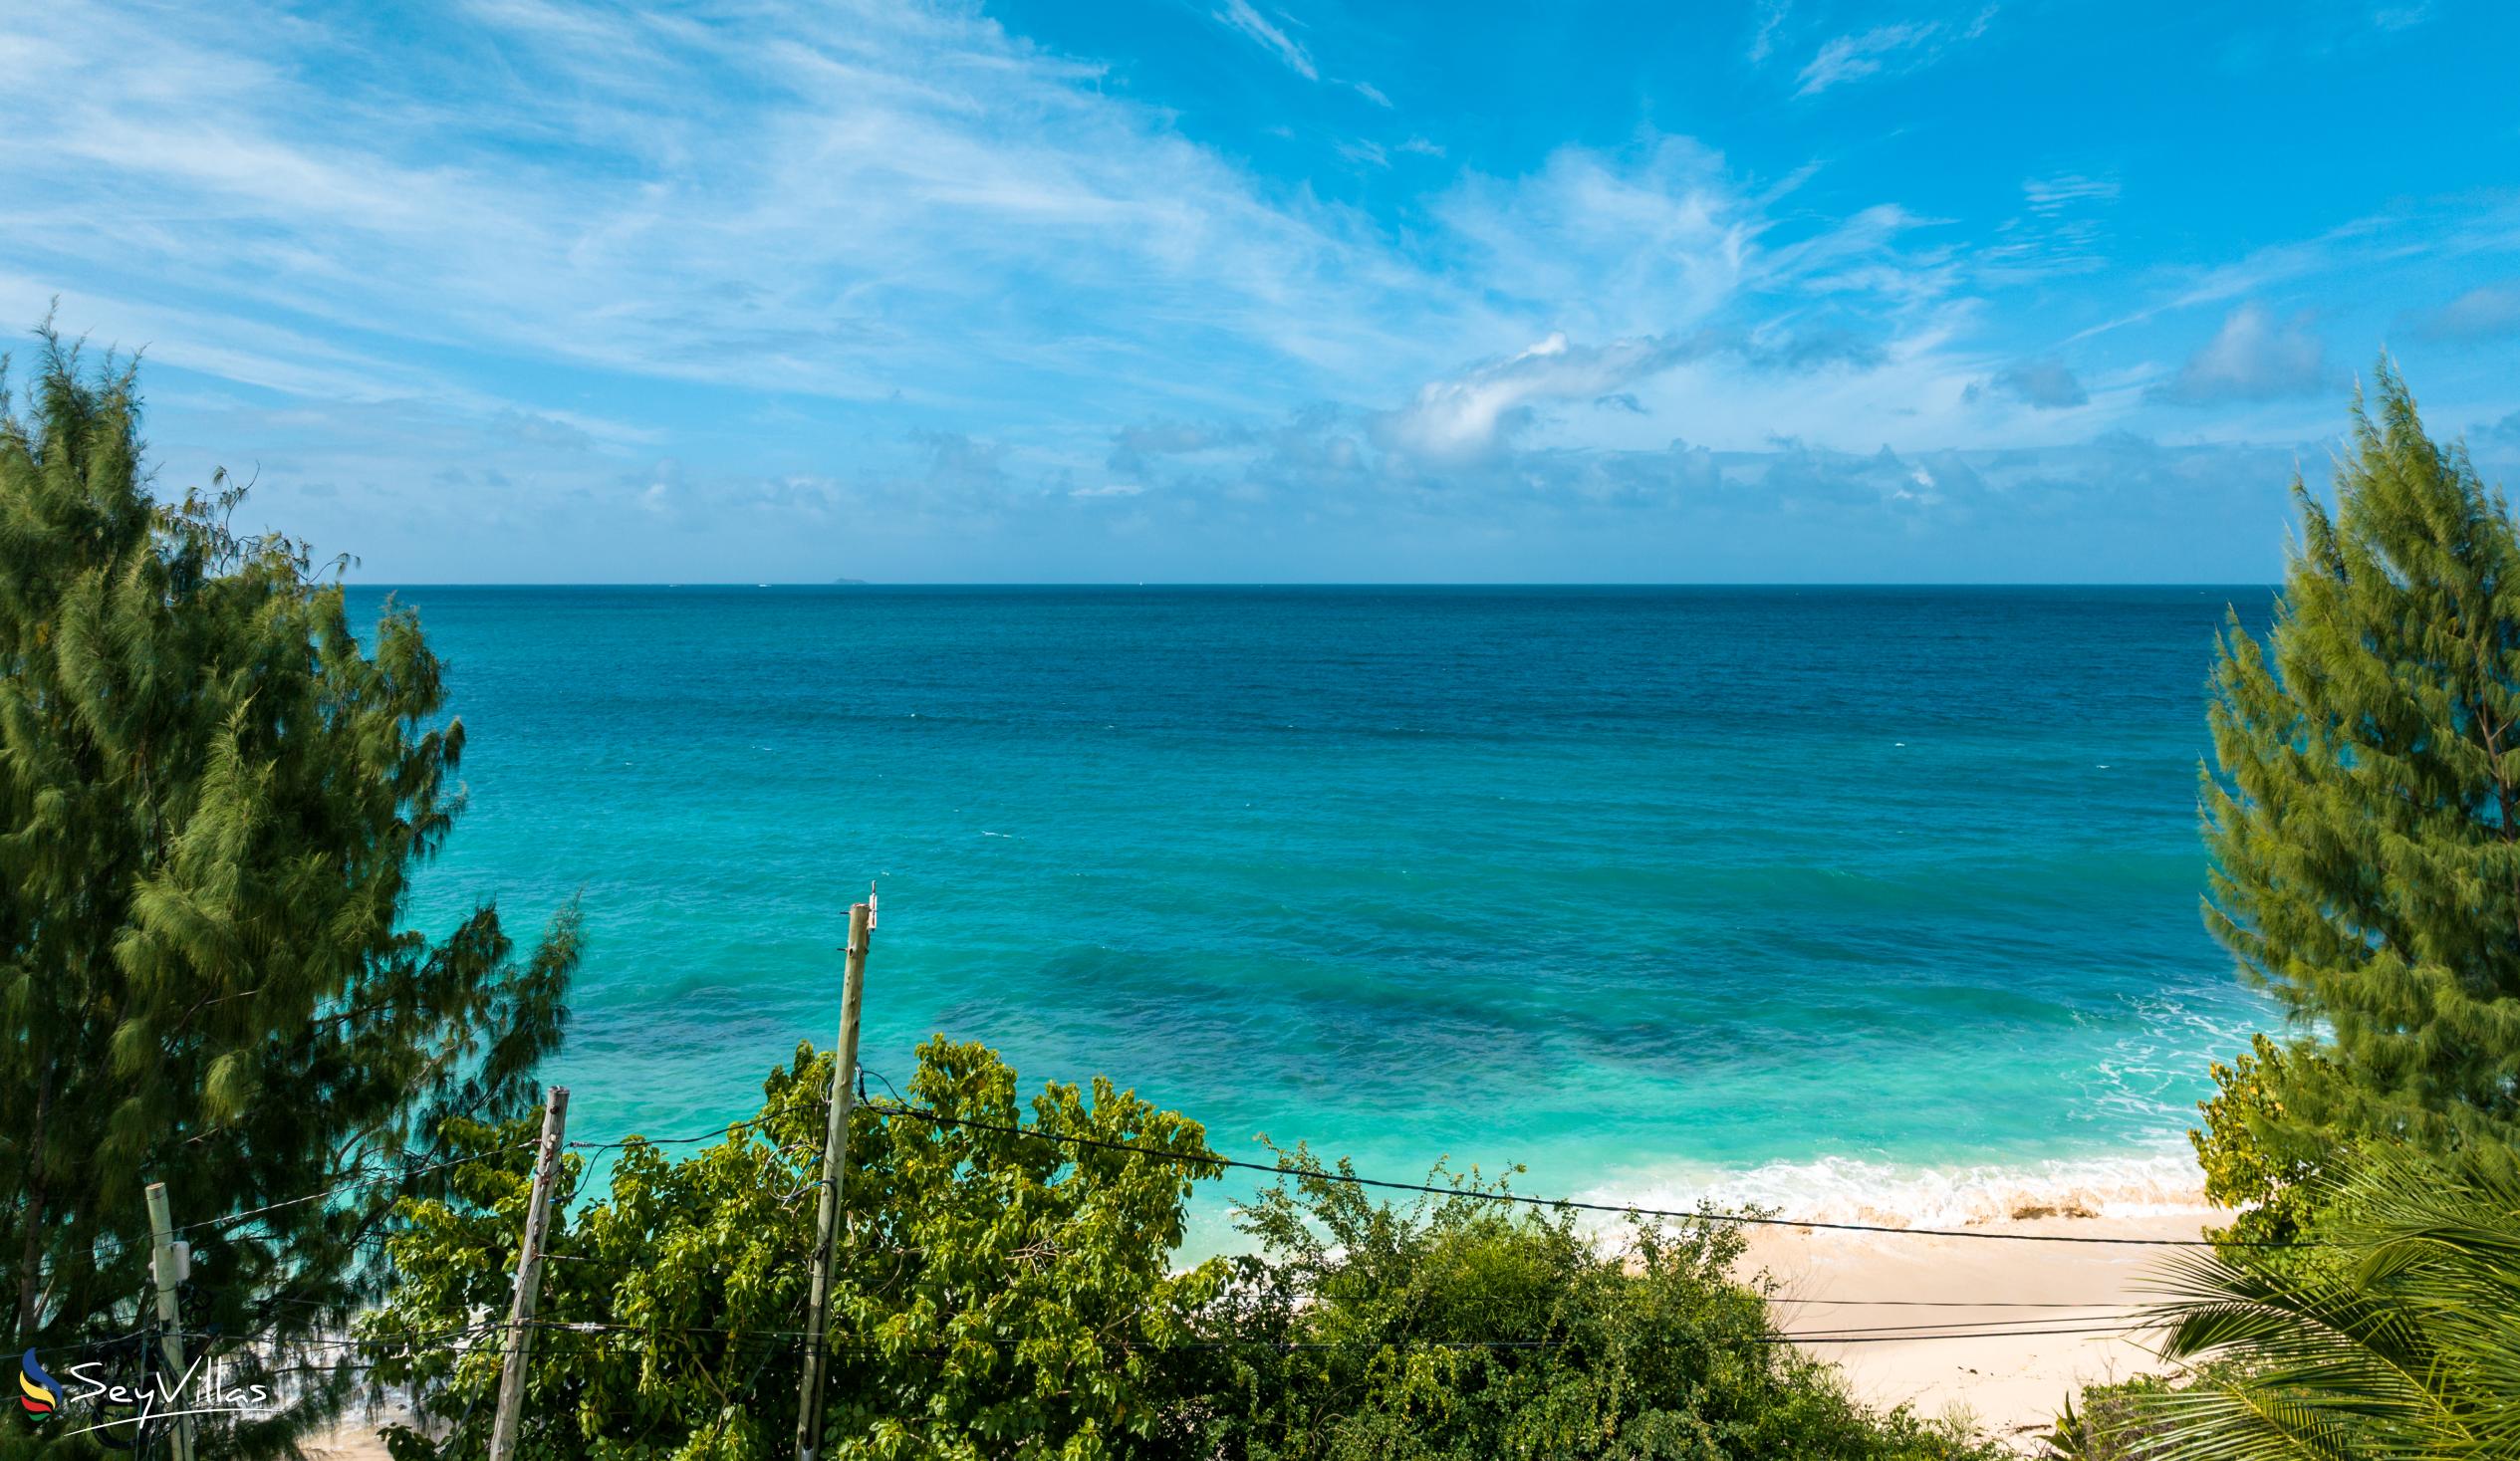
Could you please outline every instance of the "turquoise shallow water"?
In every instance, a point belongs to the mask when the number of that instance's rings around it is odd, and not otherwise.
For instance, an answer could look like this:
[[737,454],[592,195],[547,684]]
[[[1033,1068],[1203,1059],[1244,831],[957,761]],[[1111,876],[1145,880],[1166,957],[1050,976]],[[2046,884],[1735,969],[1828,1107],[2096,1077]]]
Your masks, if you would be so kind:
[[2206,1062],[2267,1018],[2201,929],[2194,793],[2211,638],[2227,603],[2262,623],[2269,589],[1141,590],[1137,589],[404,589],[451,665],[473,805],[417,909],[432,924],[491,894],[525,927],[581,889],[591,940],[556,1078],[573,1087],[572,1135],[693,1132],[752,1109],[763,1072],[803,1039],[831,1040],[847,904],[880,876],[882,910],[869,976],[867,1063],[898,1080],[930,1031],[993,1043],[1033,1082],[1105,1073],[1203,1119],[1230,1154],[1260,1131],[1353,1155],[1368,1173],[1413,1176],[1435,1158],[1528,1164],[1527,1191],[1675,1196],[1710,1190],[1802,1207],[1928,1206],[1959,1189],[2169,1182]]

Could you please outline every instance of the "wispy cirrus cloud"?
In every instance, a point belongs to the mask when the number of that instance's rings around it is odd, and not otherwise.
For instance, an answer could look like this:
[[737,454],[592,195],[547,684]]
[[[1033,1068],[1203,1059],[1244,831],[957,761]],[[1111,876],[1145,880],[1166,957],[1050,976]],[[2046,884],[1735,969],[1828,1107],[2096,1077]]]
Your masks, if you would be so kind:
[[[298,398],[437,415],[518,416],[582,421],[600,463],[544,459],[506,478],[549,496],[645,514],[717,494],[753,512],[816,512],[814,492],[740,488],[689,444],[691,409],[657,420],[626,405],[670,390],[778,394],[890,423],[867,464],[966,503],[1104,469],[1078,425],[1248,411],[1310,396],[1382,424],[1358,462],[1457,459],[1495,448],[1550,405],[1625,393],[1640,428],[1662,408],[1635,391],[1663,363],[1727,358],[1760,372],[1873,368],[1951,279],[1896,207],[1782,218],[1779,187],[1737,177],[1705,146],[1652,134],[1620,151],[1562,148],[1522,175],[1466,175],[1429,200],[1430,230],[1406,245],[1348,210],[1270,188],[1172,131],[1163,113],[1103,95],[1098,68],[1028,47],[962,11],[746,8],[741,22],[479,0],[435,51],[393,69],[343,68],[375,40],[246,11],[181,25],[143,8],[68,6],[47,35],[71,102],[0,102],[17,146],[0,158],[0,178],[16,196],[72,198],[85,188],[152,199],[152,212],[86,206],[27,216],[0,281],[0,304],[33,318],[57,289],[75,321],[200,374]],[[272,480],[324,485],[343,502],[440,475],[422,445],[400,466],[328,438]],[[935,433],[993,442],[992,473],[941,472]],[[1489,367],[1556,331],[1568,332],[1560,358]],[[673,471],[630,469],[668,434],[683,438]]]
[[[1170,135],[1160,115],[1096,96],[1093,69],[1027,50],[983,20],[910,10],[830,17],[811,7],[757,11],[753,34],[607,10],[561,11],[516,2],[478,6],[431,66],[335,92],[261,59],[311,45],[355,52],[363,37],[324,35],[246,11],[219,25],[174,24],[141,8],[69,6],[52,32],[65,65],[56,97],[0,104],[15,141],[0,169],[13,195],[60,198],[97,184],[152,199],[151,211],[64,207],[11,251],[24,273],[100,259],[154,283],[302,324],[440,346],[467,344],[606,370],[735,384],[777,373],[785,387],[850,399],[948,398],[946,363],[986,361],[1011,371],[1082,367],[1123,380],[1147,352],[1135,329],[1169,310],[1193,311],[1288,360],[1328,364],[1385,350],[1365,310],[1284,324],[1290,290],[1326,299],[1363,285],[1373,246],[1339,210],[1264,198],[1227,163]],[[957,340],[939,326],[1010,277],[1048,270],[1096,331],[1014,328]],[[757,87],[758,102],[729,114],[716,99],[737,68]],[[524,149],[476,124],[486,111],[536,141]],[[498,49],[497,67],[472,65],[471,47]]]
[[[1268,192],[1223,160],[1170,134],[1161,114],[1101,95],[1095,68],[1031,50],[961,13],[747,10],[747,33],[626,12],[483,0],[428,63],[318,91],[291,48],[358,52],[367,42],[240,12],[219,25],[172,25],[142,9],[69,6],[54,33],[69,97],[105,96],[108,75],[134,84],[112,104],[1,105],[17,138],[0,174],[24,197],[66,196],[99,177],[188,220],[178,233],[107,207],[32,217],[17,249],[23,311],[102,259],[189,305],[138,311],[94,286],[69,292],[94,327],[199,355],[210,338],[260,360],[223,368],[266,387],[374,397],[445,387],[486,361],[551,362],[619,376],[787,391],[946,414],[983,398],[1003,408],[1126,416],[1301,392],[1368,398],[1565,328],[1586,341],[1681,333],[1807,290],[1838,314],[1901,308],[1942,289],[1932,261],[1901,252],[1895,207],[1776,232],[1769,195],[1728,174],[1719,155],[1682,138],[1645,138],[1624,155],[1566,147],[1523,177],[1468,176],[1429,204],[1442,229],[1433,259],[1339,208]],[[959,324],[1017,279],[1051,309],[1000,315],[979,335]],[[730,115],[714,97],[739,68],[754,101]],[[1193,377],[1171,365],[1192,337],[1208,360]],[[466,48],[493,45],[502,65],[478,66]],[[1402,150],[1436,157],[1439,144],[1413,137]]]
[[[1319,81],[1320,72],[1307,50],[1289,35],[1282,25],[1261,14],[1249,0],[1228,0],[1225,8],[1215,13],[1217,20],[1251,40],[1273,55],[1289,69],[1309,81]],[[1372,92],[1369,99],[1380,99],[1380,92]],[[1381,99],[1387,107],[1387,99]]]
[[1886,74],[1898,74],[1930,65],[1956,45],[1982,36],[1992,23],[1997,9],[1990,5],[1968,21],[1901,21],[1836,37],[1822,45],[1798,75],[1798,96],[1811,97],[1843,84]]
[[1976,278],[1989,285],[2032,282],[2061,276],[2091,273],[2106,267],[2104,215],[2122,194],[2117,179],[2066,173],[2025,179],[2021,185],[2024,211],[1999,223],[1989,244],[1976,251],[1972,263]]
[[1765,62],[1774,52],[1780,31],[1790,15],[1792,0],[1763,0],[1756,12],[1757,21],[1747,53],[1747,59],[1755,65]]
[[[1227,572],[1306,519],[1472,550],[1525,512],[1620,553],[1623,512],[1673,552],[1716,534],[1785,548],[1792,514],[1837,514],[1881,549],[1973,522],[2032,523],[2123,466],[2166,483],[2192,468],[2096,444],[2094,435],[2163,423],[2235,460],[2312,431],[2327,357],[2299,310],[2319,283],[2419,257],[2520,252],[2513,214],[2464,203],[2446,227],[2409,212],[2146,271],[2121,261],[2120,212],[2145,190],[2084,154],[2006,162],[1969,202],[1965,179],[1918,195],[1835,157],[1747,170],[1709,140],[1639,128],[1616,142],[1501,144],[1436,113],[1427,79],[1392,60],[1392,98],[1337,74],[1333,44],[1265,0],[1205,0],[1188,19],[1321,109],[1305,125],[1250,131],[1312,169],[1288,172],[1194,131],[1145,79],[1017,35],[971,7],[701,0],[681,9],[496,0],[392,22],[366,13],[66,0],[33,22],[0,17],[0,49],[54,80],[0,99],[0,185],[14,201],[0,253],[0,308],[31,322],[58,293],[67,327],[151,351],[158,441],[188,464],[259,459],[285,521],[406,577],[685,577],[693,553],[754,581],[840,537],[952,576],[982,575],[1063,533],[1081,573],[1123,541],[1172,545],[1175,578]],[[1808,60],[1798,84],[1814,94],[1930,65],[1985,29],[1990,14],[1897,22],[1824,41],[1813,10],[1773,3],[1744,23],[1751,49]],[[2491,286],[2451,295],[2427,341],[2491,339]],[[508,538],[585,560],[502,558]],[[2499,420],[2508,404],[2479,390],[2463,419]]]
[[2094,177],[2071,173],[2025,179],[2021,187],[2030,211],[2044,217],[2054,218],[2077,204],[2097,202],[2114,202],[2121,196],[2122,186],[2116,177]]

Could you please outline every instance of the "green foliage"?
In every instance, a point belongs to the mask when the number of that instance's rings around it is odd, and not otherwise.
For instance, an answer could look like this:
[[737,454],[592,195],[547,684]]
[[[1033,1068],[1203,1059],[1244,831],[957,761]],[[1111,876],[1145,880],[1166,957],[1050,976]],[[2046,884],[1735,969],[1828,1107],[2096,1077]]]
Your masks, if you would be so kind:
[[1370,1458],[1717,1458],[1953,1457],[1999,1454],[1900,1412],[1879,1418],[1849,1400],[1831,1373],[1773,1338],[1763,1297],[1728,1276],[1743,1254],[1738,1228],[1714,1223],[1636,1224],[1624,1249],[1606,1253],[1565,1214],[1493,1201],[1475,1174],[1450,1178],[1453,1192],[1402,1212],[1372,1200],[1301,1147],[1279,1154],[1286,1177],[1242,1211],[1242,1225],[1262,1250],[1241,1260],[1209,1326],[1227,1356],[1217,1399],[1222,1421],[1206,1453],[1290,1461],[1366,1461]]
[[2204,1176],[2204,1195],[2215,1205],[2238,1213],[2230,1225],[2208,1235],[2245,1245],[2288,1244],[2307,1235],[2315,1219],[2312,1185],[2324,1147],[2287,1122],[2283,1094],[2297,1069],[2321,1062],[2315,1051],[2287,1051],[2262,1033],[2254,1037],[2252,1053],[2210,1068],[2217,1095],[2198,1104],[2205,1125],[2188,1133]]
[[[854,1113],[844,1202],[848,1225],[835,1281],[827,1455],[849,1458],[1094,1457],[1140,1453],[1176,1438],[1186,1408],[1164,1359],[1222,1279],[1217,1265],[1170,1272],[1191,1181],[1211,1174],[1200,1126],[1097,1080],[1090,1092],[1052,1083],[1024,1108],[1011,1070],[984,1048],[934,1041],[922,1048],[908,1095],[919,1107],[977,1125]],[[833,1062],[806,1049],[767,1082],[762,1111],[727,1139],[677,1163],[642,1141],[624,1149],[605,1200],[554,1219],[541,1312],[549,1328],[535,1333],[524,1457],[763,1457],[788,1454],[793,1434],[817,1175]],[[407,1230],[391,1244],[400,1280],[389,1305],[362,1326],[388,1357],[395,1339],[465,1333],[504,1317],[530,1178],[529,1150],[464,1167],[451,1199],[409,1203]],[[413,1387],[424,1420],[454,1427],[445,1456],[483,1455],[499,1365],[488,1335],[466,1353],[424,1348],[385,1361],[378,1380]],[[531,1122],[461,1131],[475,1151],[532,1139]],[[1141,1155],[1050,1142],[1031,1132],[1085,1137],[1165,1154]],[[388,1440],[398,1458],[442,1454],[408,1429]]]
[[[575,947],[572,918],[521,962],[489,906],[435,943],[400,925],[410,873],[442,845],[460,808],[461,723],[442,719],[443,676],[412,614],[391,612],[365,647],[300,543],[230,530],[242,492],[225,484],[170,505],[149,496],[133,366],[110,361],[93,373],[47,330],[24,419],[0,412],[0,1069],[1,1268],[17,1344],[79,1344],[134,1326],[148,1247],[143,1184],[166,1182],[177,1222],[198,1222],[381,1173],[421,1158],[446,1112],[498,1115],[532,1102],[532,1070],[557,1039]],[[285,1206],[233,1227],[200,1230],[187,1325],[259,1334],[286,1347],[371,1295],[375,1267],[359,1247],[404,1186],[388,1179],[348,1202]],[[342,1376],[319,1377],[296,1412],[204,1446],[272,1446],[340,1398]]]
[[2375,410],[2355,405],[2353,452],[2338,465],[2333,515],[2295,480],[2304,529],[2269,641],[2262,645],[2233,618],[2223,640],[2208,714],[2221,774],[2202,779],[2204,830],[2214,859],[2206,919],[2249,975],[2318,1038],[2320,1060],[2287,1069],[2276,1123],[2311,1141],[2370,1135],[2508,1157],[2520,1141],[2520,539],[2504,498],[2482,485],[2462,448],[2427,438],[2404,381],[2383,362]]
[[2047,1456],[2065,1461],[2133,1461],[2161,1440],[2168,1429],[2158,1418],[2158,1401],[2178,1388],[2173,1380],[2157,1375],[2145,1375],[2119,1382],[2084,1387],[2079,1410],[2070,1398],[2050,1434],[2044,1438]]
[[2520,1185],[2507,1162],[2436,1158],[2400,1148],[2365,1161],[2354,1177],[2321,1193],[2323,1238],[2336,1248],[2336,1263],[2306,1266],[2277,1262],[2261,1251],[2232,1249],[2180,1259],[2167,1272],[2175,1300],[2159,1316],[2169,1323],[2164,1357],[2208,1366],[2187,1383],[2153,1382],[2110,1394],[2084,1416],[2077,1456],[2113,1461],[2342,1461],[2352,1458],[2412,1457],[2499,1461],[2520,1457]]
[[[835,1290],[827,1455],[856,1458],[1322,1458],[1411,1457],[1972,1458],[1998,1454],[1901,1412],[1879,1418],[1848,1399],[1828,1372],[1773,1339],[1760,1295],[1726,1276],[1742,1252],[1735,1231],[1712,1224],[1638,1228],[1627,1251],[1606,1255],[1569,1221],[1460,1194],[1402,1213],[1372,1203],[1301,1150],[1280,1153],[1288,1178],[1244,1212],[1261,1253],[1172,1270],[1192,1183],[1220,1174],[1198,1125],[1109,1086],[1049,1086],[1022,1109],[1011,1071],[986,1049],[938,1040],[922,1048],[909,1099],[950,1122],[858,1109],[853,1115],[845,1242]],[[525,1457],[784,1457],[791,1444],[828,1058],[803,1052],[767,1082],[763,1110],[731,1137],[678,1162],[644,1142],[625,1148],[604,1199],[556,1218],[525,1407]],[[497,1380],[496,1340],[526,1204],[532,1123],[460,1127],[463,1142],[493,1156],[462,1169],[451,1200],[414,1201],[392,1251],[402,1279],[389,1306],[364,1323],[383,1381],[412,1389],[424,1426],[388,1438],[401,1461],[483,1455]],[[1041,1139],[1042,1131],[1144,1149],[1150,1155]]]

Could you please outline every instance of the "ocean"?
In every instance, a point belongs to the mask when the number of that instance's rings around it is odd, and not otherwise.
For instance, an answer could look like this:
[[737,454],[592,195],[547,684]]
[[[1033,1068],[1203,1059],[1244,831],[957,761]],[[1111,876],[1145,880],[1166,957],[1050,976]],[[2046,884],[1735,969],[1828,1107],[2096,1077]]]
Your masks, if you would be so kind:
[[[416,588],[402,590],[448,662],[471,805],[412,910],[432,930],[492,896],[522,934],[578,895],[589,935],[570,1041],[549,1074],[572,1089],[572,1137],[690,1134],[746,1113],[798,1042],[834,1039],[848,904],[882,888],[867,983],[865,1064],[897,1085],[930,1034],[989,1043],[1034,1087],[1103,1075],[1205,1122],[1219,1151],[1265,1161],[1259,1132],[1406,1180],[1432,1165],[1524,1166],[1517,1190],[1600,1200],[1755,1200],[1799,1214],[1964,1218],[2056,1193],[2122,1209],[2174,1200],[2195,1182],[2182,1135],[2216,1059],[2274,1018],[2201,928],[2196,794],[2213,639],[2229,605],[2256,631],[2271,613],[2271,588]],[[1200,1199],[1193,1247],[1228,1246],[1231,1180]],[[360,588],[353,609],[372,618],[383,592]]]

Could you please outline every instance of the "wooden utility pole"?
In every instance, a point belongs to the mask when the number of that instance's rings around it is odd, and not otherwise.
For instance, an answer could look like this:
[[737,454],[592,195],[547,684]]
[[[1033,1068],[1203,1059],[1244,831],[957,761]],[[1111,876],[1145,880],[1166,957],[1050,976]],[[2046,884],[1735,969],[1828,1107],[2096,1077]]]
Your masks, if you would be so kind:
[[[177,1393],[159,1395],[171,1409],[180,1412],[186,1408],[186,1400],[179,1390],[187,1371],[181,1328],[178,1289],[188,1270],[188,1247],[180,1249],[174,1241],[168,1196],[163,1183],[149,1183],[144,1194],[152,1231],[152,1267],[159,1324],[159,1342],[168,1369],[176,1376]],[[177,1414],[172,1437],[173,1461],[193,1461],[195,1432],[192,1416]]]
[[853,1105],[865,964],[873,925],[872,901],[852,905],[846,956],[842,1014],[829,1104],[811,1282],[796,1449],[800,1461],[815,1461],[821,1441],[824,1391],[828,1368],[826,1342],[832,1259],[846,1167],[849,1120]]
[[490,1461],[512,1461],[517,1443],[526,1386],[532,1325],[538,1306],[539,1278],[552,1194],[560,1171],[569,1091],[556,1085],[548,1090],[543,1127],[518,1262],[511,1319],[507,1330],[496,1415],[489,1450]]

